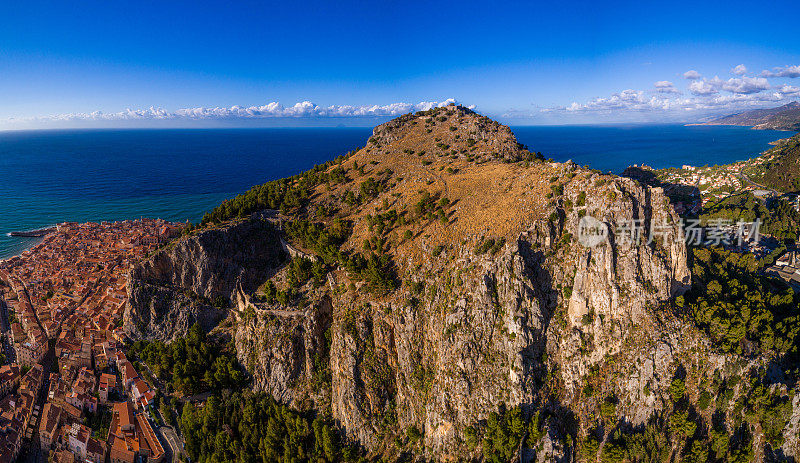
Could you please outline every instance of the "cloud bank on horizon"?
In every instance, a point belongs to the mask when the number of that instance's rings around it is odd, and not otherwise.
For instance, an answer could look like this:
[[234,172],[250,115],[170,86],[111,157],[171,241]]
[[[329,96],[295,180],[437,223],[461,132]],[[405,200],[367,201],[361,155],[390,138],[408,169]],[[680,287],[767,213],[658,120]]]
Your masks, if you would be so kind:
[[[738,110],[774,106],[797,100],[800,96],[800,88],[785,81],[777,82],[767,79],[792,79],[800,77],[800,65],[784,66],[762,71],[758,74],[752,74],[744,64],[738,64],[729,71],[734,77],[724,79],[716,75],[710,78],[695,70],[688,70],[681,75],[686,82],[685,89],[681,90],[672,81],[664,80],[655,82],[652,89],[646,90],[626,89],[604,97],[598,97],[582,103],[573,102],[569,105],[540,109],[544,113],[583,114],[640,114],[647,113],[669,119],[703,118]],[[520,115],[508,114],[512,117]]]
[[384,105],[339,105],[321,106],[308,101],[303,101],[287,107],[278,102],[273,102],[256,106],[206,107],[184,108],[173,111],[158,107],[151,107],[147,109],[128,109],[117,112],[96,111],[89,113],[72,113],[24,118],[13,118],[8,121],[15,122],[120,121],[175,120],[225,120],[248,119],[289,118],[343,118],[366,117],[393,117],[411,112],[422,111],[457,103],[455,99],[450,98],[442,101],[425,101],[414,104],[408,103],[395,103]]
[[[687,70],[677,82],[662,80],[654,82],[650,89],[627,89],[602,97],[597,97],[583,103],[575,101],[568,105],[542,108],[530,111],[509,110],[496,116],[514,121],[527,120],[534,121],[543,116],[560,115],[565,122],[579,115],[601,115],[608,121],[629,121],[639,117],[645,120],[682,121],[700,120],[739,110],[775,106],[800,99],[800,86],[793,84],[792,80],[800,77],[800,65],[789,65],[753,73],[742,63],[730,69],[731,78],[708,77],[695,70]],[[219,107],[199,107],[170,110],[155,106],[145,109],[127,109],[116,112],[97,111],[85,113],[80,112],[33,117],[7,119],[3,125],[11,128],[33,124],[54,126],[73,123],[88,125],[95,123],[135,122],[148,124],[193,122],[278,120],[353,119],[371,120],[391,117],[459,102],[452,98],[439,101],[424,101],[417,103],[399,102],[381,105],[318,105],[310,101],[304,101],[288,106],[275,101],[263,105]]]

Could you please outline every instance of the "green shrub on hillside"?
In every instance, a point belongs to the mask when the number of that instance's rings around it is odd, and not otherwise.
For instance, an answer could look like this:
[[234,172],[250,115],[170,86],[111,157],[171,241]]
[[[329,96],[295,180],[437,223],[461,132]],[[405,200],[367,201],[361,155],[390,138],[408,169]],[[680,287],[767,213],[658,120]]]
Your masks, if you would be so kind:
[[180,418],[181,429],[185,442],[185,449],[192,460],[201,463],[232,462],[240,463],[285,461],[301,463],[305,462],[326,463],[360,460],[357,449],[343,443],[338,431],[332,420],[319,415],[315,417],[295,410],[274,400],[270,395],[262,393],[237,392],[227,397],[212,396],[201,408],[186,403]]
[[352,152],[317,166],[306,172],[290,177],[265,183],[254,187],[242,194],[225,201],[214,209],[203,216],[201,224],[217,223],[239,217],[244,217],[255,212],[266,209],[277,209],[286,213],[290,213],[299,209],[307,204],[312,189],[318,185],[324,183],[335,184],[347,181],[345,171],[340,167],[336,167],[328,171],[330,167],[341,163],[350,156]]
[[133,344],[131,354],[145,362],[155,375],[171,385],[173,390],[186,394],[194,394],[208,390],[218,390],[237,387],[244,381],[245,376],[235,357],[231,353],[223,351],[212,341],[208,339],[199,325],[195,324],[190,329],[186,336],[177,338],[168,344],[158,341],[138,341]]
[[800,230],[800,215],[787,200],[779,199],[773,199],[765,202],[757,198],[750,192],[746,192],[726,197],[718,202],[705,207],[700,217],[702,223],[706,224],[710,221],[716,219],[730,220],[734,225],[738,222],[753,222],[757,220],[761,222],[759,233],[773,236],[777,238],[794,241],[798,239],[798,230]]
[[794,355],[798,353],[797,340],[800,329],[800,319],[795,309],[798,301],[793,291],[757,272],[758,263],[751,254],[740,254],[716,248],[697,248],[692,250],[692,263],[693,285],[690,292],[676,300],[677,306],[688,314],[695,323],[708,334],[715,347],[724,352],[742,353],[744,348],[765,352],[772,351]]

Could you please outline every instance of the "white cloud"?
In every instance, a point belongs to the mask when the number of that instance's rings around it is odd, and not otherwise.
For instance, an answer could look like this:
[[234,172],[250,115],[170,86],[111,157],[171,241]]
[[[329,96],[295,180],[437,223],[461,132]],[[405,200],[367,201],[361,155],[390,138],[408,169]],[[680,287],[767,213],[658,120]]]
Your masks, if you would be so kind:
[[[687,120],[687,113],[691,113],[690,119],[716,114],[785,103],[800,99],[800,87],[788,85],[772,85],[765,77],[800,77],[800,66],[786,66],[762,72],[760,77],[748,77],[746,65],[740,64],[730,70],[736,76],[723,81],[720,77],[705,78],[697,70],[689,70],[682,75],[687,81],[680,80],[677,87],[673,81],[657,80],[650,89],[628,89],[584,102],[573,102],[566,106],[559,106],[522,111],[507,110],[503,117],[537,117],[533,114],[584,114],[586,119],[597,118],[592,114],[603,114],[605,120],[623,119],[634,120]],[[110,112],[71,113],[29,118],[14,118],[0,121],[10,127],[46,125],[75,126],[97,125],[102,126],[128,125],[143,126],[153,125],[153,121],[167,121],[164,125],[182,126],[183,121],[222,121],[280,119],[349,118],[386,118],[454,103],[453,98],[442,101],[424,101],[417,103],[400,102],[381,105],[336,105],[322,106],[309,101],[302,101],[289,106],[274,101],[262,105],[219,107],[197,107],[172,110],[156,107]],[[133,121],[128,123],[114,121]]]
[[800,65],[777,67],[771,71],[765,70],[761,73],[762,77],[782,77],[795,78],[800,77]]
[[742,94],[718,95],[712,98],[695,102],[695,109],[734,109],[740,107],[742,108],[761,105],[762,103],[773,102],[779,102],[784,99],[783,95],[777,92],[770,93]]
[[760,77],[744,77],[740,78],[731,78],[721,86],[723,89],[732,93],[747,94],[757,93],[766,90],[770,89],[770,85],[766,78]]
[[723,81],[716,76],[712,79],[694,80],[689,86],[689,91],[695,95],[702,96],[717,94],[723,85]]
[[73,113],[39,117],[30,119],[13,119],[17,121],[122,121],[149,120],[193,120],[238,119],[295,118],[311,118],[388,117],[445,106],[451,103],[458,103],[453,98],[442,101],[432,101],[415,103],[393,103],[385,105],[342,105],[320,106],[308,101],[299,102],[287,108],[278,102],[272,102],[258,106],[204,107],[184,108],[173,111],[155,107],[141,110],[127,109],[119,112],[107,113],[100,111],[88,113]]
[[691,95],[685,97],[670,81],[659,81],[654,84],[657,92],[649,97],[647,92],[631,89],[612,94],[608,97],[598,97],[584,103],[574,102],[567,106],[547,108],[540,112],[554,113],[561,112],[571,114],[599,114],[620,118],[625,118],[624,114],[638,114],[640,119],[661,120],[667,119],[686,120],[686,113],[696,114],[692,118],[786,103],[800,97],[800,88],[788,85],[773,88],[765,78],[745,76],[726,80],[715,77],[711,79],[693,79],[688,87]]
[[668,81],[658,81],[654,83],[654,87],[656,88],[656,92],[666,94],[682,94],[682,92],[677,89],[672,82]]
[[574,113],[583,112],[606,112],[623,110],[632,111],[649,111],[655,109],[673,109],[674,103],[682,100],[656,96],[647,97],[646,92],[628,89],[621,92],[612,94],[610,97],[601,97],[593,99],[584,104],[574,102],[568,106],[557,108],[550,108],[554,110],[561,110]]
[[777,92],[783,95],[788,96],[800,96],[800,87],[797,87],[789,85],[781,85],[783,86],[777,88]]
[[690,70],[686,72],[683,75],[685,79],[694,80],[700,79],[702,77],[700,73],[695,70]]
[[731,72],[736,75],[741,75],[739,76],[745,75],[748,71],[747,67],[743,64],[739,64],[732,69]]
[[[662,80],[655,82],[651,91],[629,89],[607,96],[594,98],[584,102],[573,102],[569,105],[539,109],[540,113],[550,114],[542,117],[552,117],[556,114],[570,114],[578,120],[630,121],[677,121],[696,120],[750,109],[772,107],[800,99],[800,86],[784,85],[774,85],[764,76],[748,78],[746,65],[737,65],[730,70],[737,76],[724,80],[717,77],[705,78],[695,70],[688,71],[682,75],[687,80],[686,85],[677,87],[672,81]],[[770,75],[787,77],[800,76],[800,66],[788,66],[769,71]]]

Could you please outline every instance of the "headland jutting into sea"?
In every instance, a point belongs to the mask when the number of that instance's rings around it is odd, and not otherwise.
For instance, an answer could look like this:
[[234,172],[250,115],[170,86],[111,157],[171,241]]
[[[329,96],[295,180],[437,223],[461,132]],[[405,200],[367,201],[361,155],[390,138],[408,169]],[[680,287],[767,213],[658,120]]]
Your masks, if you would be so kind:
[[43,237],[57,230],[58,227],[48,227],[39,229],[24,231],[13,231],[7,234],[13,237],[27,237],[32,238]]

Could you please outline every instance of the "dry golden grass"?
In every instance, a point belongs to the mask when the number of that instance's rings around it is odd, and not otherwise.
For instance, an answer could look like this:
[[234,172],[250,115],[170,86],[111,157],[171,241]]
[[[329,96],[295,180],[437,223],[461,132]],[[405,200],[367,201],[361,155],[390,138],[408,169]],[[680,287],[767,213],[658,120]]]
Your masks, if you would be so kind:
[[[367,223],[367,217],[393,209],[413,214],[413,207],[425,191],[436,197],[446,197],[451,203],[446,207],[449,221],[446,225],[439,220],[415,220],[410,224],[393,229],[386,236],[391,242],[390,248],[398,259],[419,261],[436,246],[450,247],[476,243],[483,237],[510,238],[527,229],[538,219],[547,218],[552,211],[547,195],[550,191],[551,177],[559,175],[560,165],[543,162],[506,162],[494,155],[499,147],[512,148],[521,156],[529,154],[516,145],[516,140],[507,128],[494,123],[498,128],[485,130],[486,119],[472,113],[457,113],[445,122],[426,127],[427,117],[416,117],[386,133],[376,128],[377,143],[371,143],[354,154],[341,165],[347,170],[348,182],[334,186],[320,185],[316,190],[312,201],[336,206],[339,210],[337,215],[353,222],[353,234],[346,248],[360,249],[362,241],[374,236]],[[361,183],[371,177],[377,179],[386,168],[392,171],[389,187],[373,200],[352,208],[341,201],[348,189],[357,195]],[[410,230],[414,237],[409,240],[402,238],[406,230]],[[438,143],[449,145],[446,156],[441,155],[443,151]],[[363,174],[357,171],[355,166],[363,166]]]

